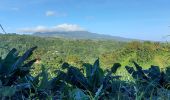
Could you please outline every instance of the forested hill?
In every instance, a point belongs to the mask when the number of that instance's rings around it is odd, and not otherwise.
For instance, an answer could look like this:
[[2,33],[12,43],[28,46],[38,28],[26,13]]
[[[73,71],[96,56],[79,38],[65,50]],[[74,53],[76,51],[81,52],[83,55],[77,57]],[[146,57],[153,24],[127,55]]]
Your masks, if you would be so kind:
[[34,33],[32,34],[36,36],[47,37],[60,37],[72,39],[98,39],[109,40],[124,41],[131,41],[136,39],[133,39],[125,38],[121,37],[108,35],[93,33],[86,31],[69,31],[67,32],[40,32]]
[[38,46],[38,48],[34,54],[33,57],[34,57],[40,60],[41,64],[44,64],[50,67],[56,67],[60,66],[63,62],[67,62],[73,65],[77,66],[81,66],[84,62],[93,63],[95,59],[100,58],[101,64],[105,68],[109,67],[113,65],[113,63],[119,62],[123,65],[130,65],[132,61],[136,61],[143,66],[148,66],[152,64],[157,65],[162,67],[167,66],[169,65],[170,61],[169,57],[170,53],[170,46],[168,43],[150,42],[149,41],[143,42],[134,41],[132,42],[121,42],[110,40],[93,40],[87,39],[80,40],[76,39],[76,40],[62,38],[40,37],[33,36],[27,35],[7,34],[5,35],[1,34],[0,37],[0,56],[1,54],[3,58],[4,57],[10,49],[14,48],[19,49],[21,53],[29,48],[34,46]]

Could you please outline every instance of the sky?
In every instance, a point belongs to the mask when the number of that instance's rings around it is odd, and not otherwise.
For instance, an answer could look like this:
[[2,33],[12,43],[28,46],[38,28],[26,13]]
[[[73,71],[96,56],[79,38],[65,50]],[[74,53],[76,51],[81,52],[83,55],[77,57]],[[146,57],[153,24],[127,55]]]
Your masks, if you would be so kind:
[[148,40],[154,40],[158,41],[163,40],[170,40],[170,37],[165,37],[170,34],[170,0],[0,0],[0,24],[2,24],[5,30],[8,32],[24,34],[28,34],[36,32],[42,32],[65,31],[88,31],[96,33],[105,34],[130,38]]

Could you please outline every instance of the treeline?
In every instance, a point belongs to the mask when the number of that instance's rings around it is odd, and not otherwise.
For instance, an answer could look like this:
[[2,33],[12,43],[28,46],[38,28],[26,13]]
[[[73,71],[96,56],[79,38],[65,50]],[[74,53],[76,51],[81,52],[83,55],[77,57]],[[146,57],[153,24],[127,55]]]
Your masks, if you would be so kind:
[[4,58],[6,53],[14,47],[20,50],[20,54],[23,54],[24,51],[33,46],[38,45],[38,48],[33,57],[38,59],[39,61],[35,64],[43,64],[48,66],[52,69],[54,68],[58,68],[63,62],[67,62],[73,65],[81,67],[83,63],[93,63],[94,59],[100,58],[101,60],[101,65],[102,65],[104,69],[109,67],[113,64],[117,62],[123,63],[121,64],[124,65],[132,65],[131,61],[136,61],[142,65],[142,66],[146,66],[145,68],[154,63],[156,65],[161,66],[159,67],[167,66],[170,61],[169,59],[169,55],[170,45],[167,43],[151,42],[147,41],[141,42],[137,41],[127,42],[123,42],[107,40],[72,40],[61,38],[45,38],[26,35],[8,34],[4,35],[0,35],[0,55]]

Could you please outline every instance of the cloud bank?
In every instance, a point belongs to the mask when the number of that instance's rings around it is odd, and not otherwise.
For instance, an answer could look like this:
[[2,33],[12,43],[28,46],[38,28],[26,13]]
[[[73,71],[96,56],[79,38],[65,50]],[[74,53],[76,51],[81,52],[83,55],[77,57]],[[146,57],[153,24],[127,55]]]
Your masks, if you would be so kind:
[[59,32],[63,31],[61,32],[74,31],[84,31],[86,30],[78,25],[74,24],[59,24],[61,25],[51,26],[53,27],[40,26],[42,25],[30,28],[24,28],[18,29],[18,32],[28,33],[43,32],[56,32],[61,31]]

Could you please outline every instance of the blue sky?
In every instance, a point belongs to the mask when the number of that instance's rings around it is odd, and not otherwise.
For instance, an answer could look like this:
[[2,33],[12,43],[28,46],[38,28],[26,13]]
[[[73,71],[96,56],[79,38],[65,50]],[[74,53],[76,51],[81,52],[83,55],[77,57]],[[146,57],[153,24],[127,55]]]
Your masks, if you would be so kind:
[[163,37],[170,34],[170,18],[170,0],[1,0],[0,5],[0,22],[4,27],[7,32],[28,33],[40,31],[61,31],[61,30],[65,31],[86,30],[92,32],[103,34],[108,34],[116,36],[120,36],[124,37],[141,39],[152,40],[165,40]]

